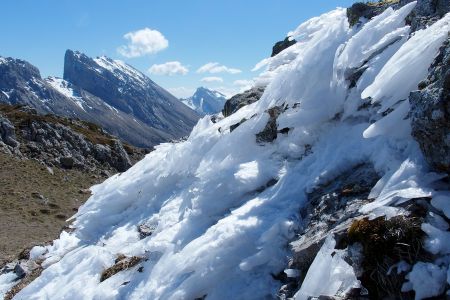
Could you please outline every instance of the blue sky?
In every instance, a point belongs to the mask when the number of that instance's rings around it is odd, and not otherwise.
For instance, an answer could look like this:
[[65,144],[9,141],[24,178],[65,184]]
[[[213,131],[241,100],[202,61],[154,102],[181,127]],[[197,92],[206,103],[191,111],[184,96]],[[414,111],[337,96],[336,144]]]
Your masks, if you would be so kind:
[[[122,60],[142,71],[156,82],[178,96],[188,96],[200,85],[230,93],[239,89],[235,82],[241,80],[248,80],[257,75],[251,70],[257,62],[270,55],[272,45],[304,21],[339,6],[349,7],[355,0],[191,0],[155,0],[151,1],[137,0],[128,1],[72,0],[5,0],[1,6],[2,16],[0,20],[0,55],[24,59],[37,66],[41,71],[42,76],[62,76],[64,53],[66,49],[78,50],[92,57],[103,55]],[[198,73],[198,69],[208,63],[219,63],[202,69],[206,72]],[[210,82],[200,81],[205,78],[209,78]],[[152,65],[153,74],[149,72]]]

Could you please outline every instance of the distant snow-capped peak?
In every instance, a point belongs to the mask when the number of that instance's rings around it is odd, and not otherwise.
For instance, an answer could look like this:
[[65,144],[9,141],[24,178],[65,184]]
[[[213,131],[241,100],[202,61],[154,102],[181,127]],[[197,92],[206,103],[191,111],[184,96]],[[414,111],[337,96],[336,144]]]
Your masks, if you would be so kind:
[[226,96],[218,91],[211,90],[207,88],[203,87],[199,87],[192,96],[186,99],[180,99],[184,104],[188,106],[202,115],[213,114],[220,112],[223,108],[226,101]]

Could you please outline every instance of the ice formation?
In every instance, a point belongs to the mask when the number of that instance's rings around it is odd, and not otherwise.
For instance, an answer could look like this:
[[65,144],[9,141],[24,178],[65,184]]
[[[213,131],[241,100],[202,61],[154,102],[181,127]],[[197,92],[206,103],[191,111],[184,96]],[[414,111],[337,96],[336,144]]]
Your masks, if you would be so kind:
[[[194,299],[207,295],[207,299],[262,299],[276,295],[279,285],[272,275],[284,271],[289,253],[288,243],[293,239],[296,228],[301,222],[298,212],[305,204],[306,194],[316,186],[363,162],[371,161],[382,178],[370,192],[375,201],[360,209],[366,213],[386,214],[397,204],[416,198],[438,195],[431,184],[441,177],[429,171],[416,142],[410,136],[408,95],[427,74],[427,70],[450,29],[450,14],[434,25],[411,36],[405,18],[417,4],[413,2],[396,11],[391,8],[357,28],[349,28],[345,9],[338,9],[308,21],[289,34],[299,42],[257,66],[267,68],[261,78],[270,83],[260,101],[243,108],[236,113],[215,123],[207,116],[200,120],[186,141],[160,145],[127,172],[113,176],[102,184],[92,187],[93,195],[74,217],[74,233],[63,233],[53,246],[33,248],[32,258],[44,259],[42,275],[16,295],[16,299]],[[296,299],[335,293],[358,284],[351,268],[336,251],[333,257],[334,241],[328,238],[313,264]],[[414,289],[418,298],[434,294],[423,290],[423,282],[440,291],[446,279],[448,264],[421,264],[414,265],[404,289]],[[145,258],[139,273],[136,266],[100,282],[101,273],[113,264],[120,254]],[[289,128],[289,134],[279,134],[274,142],[256,143],[255,135],[263,131],[270,118],[267,110],[279,106],[278,129]],[[431,236],[426,246],[433,252],[448,253],[449,239],[429,223],[423,229]],[[150,235],[141,239],[137,227],[142,224],[154,229]],[[447,214],[450,208],[437,197],[433,204]],[[352,83],[352,74],[362,66],[365,72]],[[331,285],[317,284],[317,278],[327,278]],[[373,104],[362,108],[368,96]],[[246,120],[231,132],[230,126]]]
[[335,250],[336,242],[330,237],[328,237],[312,264],[304,281],[300,290],[294,296],[295,300],[307,300],[312,295],[319,295],[332,297],[335,296],[345,296],[347,292],[353,288],[359,288],[360,284],[355,275],[353,269],[344,259],[342,250]]

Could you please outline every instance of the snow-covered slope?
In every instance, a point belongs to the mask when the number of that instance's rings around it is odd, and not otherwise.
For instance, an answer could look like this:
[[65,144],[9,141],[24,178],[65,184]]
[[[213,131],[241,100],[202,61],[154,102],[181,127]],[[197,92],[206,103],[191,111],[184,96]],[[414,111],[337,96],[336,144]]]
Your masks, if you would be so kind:
[[182,102],[189,107],[197,112],[201,115],[211,115],[220,112],[223,108],[226,101],[226,96],[219,92],[208,89],[203,87],[199,87],[194,94],[190,97],[186,99],[181,99]]
[[[186,141],[173,144],[163,144],[126,172],[92,188],[93,195],[74,217],[74,232],[62,234],[51,246],[34,248],[31,253],[32,259],[43,260],[43,273],[17,295],[15,299],[195,299],[272,299],[282,285],[274,275],[283,271],[290,255],[289,245],[302,225],[300,210],[307,205],[307,192],[362,163],[371,163],[381,178],[370,193],[371,202],[359,209],[359,213],[373,216],[402,214],[406,211],[396,205],[419,198],[432,197],[438,209],[446,196],[441,185],[434,184],[444,176],[431,172],[410,132],[408,95],[424,77],[450,30],[450,14],[428,28],[412,34],[404,19],[417,4],[412,2],[397,10],[389,9],[359,27],[349,28],[345,9],[337,9],[300,25],[291,35],[299,42],[271,59],[270,82],[260,100],[215,123],[207,116],[200,120]],[[324,295],[333,296],[361,285],[354,272],[344,258],[343,250],[334,250],[336,243],[330,235],[309,270],[295,299]],[[450,253],[449,240],[442,220],[440,229],[425,223],[426,247],[442,258],[414,265],[403,290],[416,290],[416,299],[437,295],[446,289],[449,261],[444,256]],[[102,281],[102,272],[124,259],[122,255],[139,258],[139,262]]]

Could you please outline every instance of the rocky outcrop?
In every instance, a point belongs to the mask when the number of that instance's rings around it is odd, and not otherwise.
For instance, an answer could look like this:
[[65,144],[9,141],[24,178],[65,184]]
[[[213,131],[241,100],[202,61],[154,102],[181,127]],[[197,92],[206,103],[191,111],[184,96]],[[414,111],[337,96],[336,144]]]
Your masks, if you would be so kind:
[[[132,256],[134,257],[127,257],[123,255],[120,255],[120,256],[116,258],[115,263],[114,265],[110,267],[103,271],[100,278],[100,282],[102,282],[118,273],[122,271],[127,270],[136,266],[143,261],[146,260],[144,257]],[[138,269],[138,272],[142,272],[143,267],[141,267],[142,269]],[[128,285],[128,282],[124,283]]]
[[[415,8],[408,17],[407,22],[410,25],[413,32],[417,30],[422,29],[432,24],[450,11],[450,0],[418,0]],[[357,2],[347,9],[347,15],[350,26],[357,25],[362,19],[370,19],[380,14],[389,7],[396,9],[415,0],[382,0],[374,2]]]
[[400,2],[397,0],[392,0],[388,1],[383,1],[364,3],[366,2],[360,2],[354,3],[351,7],[347,9],[347,16],[350,26],[354,26],[362,19],[360,18],[366,19],[370,19],[379,14],[383,12],[388,7]]
[[42,266],[34,261],[27,258],[20,258],[14,261],[7,264],[0,269],[0,275],[6,274],[8,273],[16,275],[15,285],[4,295],[4,300],[10,300],[22,289],[41,274],[43,270]]
[[333,180],[316,188],[315,190],[308,194],[308,205],[302,209],[300,214],[303,219],[302,229],[298,233],[299,238],[291,243],[293,254],[287,269],[298,271],[299,278],[292,278],[284,276],[279,277],[284,284],[279,293],[280,299],[286,299],[293,296],[299,288],[299,282],[302,282],[310,266],[323,244],[325,240],[330,234],[335,235],[339,245],[340,240],[344,239],[347,231],[355,219],[360,216],[359,209],[361,206],[369,202],[368,196],[371,189],[379,179],[379,177],[370,164],[361,164],[343,173]]
[[245,106],[255,102],[259,100],[264,92],[265,87],[255,87],[242,93],[236,95],[227,100],[222,111],[224,118],[232,114],[241,108]]
[[440,171],[450,173],[450,41],[447,41],[441,49],[440,53],[431,67],[428,78],[419,85],[420,90],[411,93],[409,99],[411,106],[411,117],[412,135],[419,144],[424,155],[431,166]]
[[278,54],[287,48],[295,44],[296,42],[296,40],[289,37],[286,37],[283,41],[279,41],[273,46],[272,51],[271,57],[272,57]]
[[256,142],[262,144],[260,143],[265,143],[272,142],[277,138],[278,134],[278,128],[277,119],[280,114],[285,110],[281,107],[276,106],[268,110],[267,112],[269,116],[269,119],[264,129],[260,132],[256,134]]
[[[414,33],[414,31],[425,28],[431,25],[438,20],[443,16],[450,11],[450,0],[418,0],[416,6],[406,21],[411,25],[411,29]],[[411,0],[400,0],[399,7],[413,1]]]
[[0,114],[0,142],[4,144],[13,148],[15,148],[20,145],[19,144],[15,135],[15,129],[13,125],[8,119],[4,117]]
[[34,112],[25,111],[18,107],[4,106],[0,106],[3,116],[0,116],[0,151],[24,158],[35,159],[50,167],[59,167],[67,169],[77,168],[75,169],[103,172],[107,171],[116,172],[122,172],[131,167],[132,163],[129,154],[135,160],[139,159],[144,155],[144,151],[127,145],[128,154],[122,142],[107,134],[94,124],[50,115],[41,116]]

